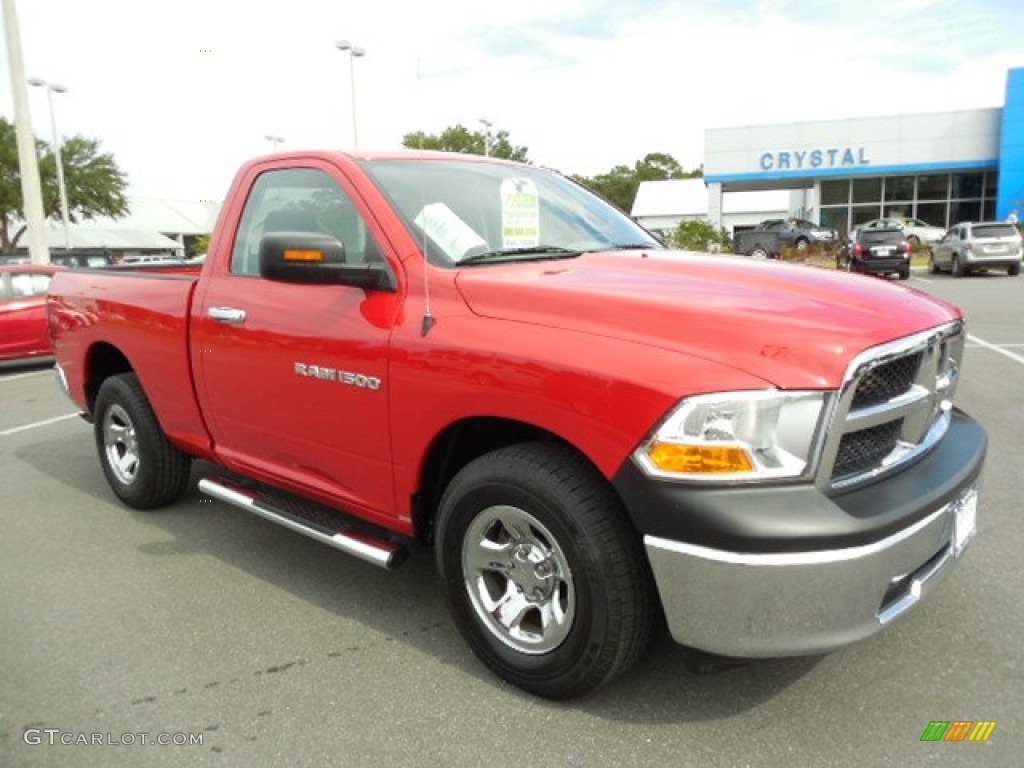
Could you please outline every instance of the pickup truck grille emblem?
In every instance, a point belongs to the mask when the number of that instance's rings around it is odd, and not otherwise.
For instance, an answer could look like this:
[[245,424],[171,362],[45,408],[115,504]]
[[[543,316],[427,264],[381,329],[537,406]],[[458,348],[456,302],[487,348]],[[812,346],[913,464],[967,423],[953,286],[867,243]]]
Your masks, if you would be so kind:
[[382,382],[380,378],[349,371],[333,368],[296,362],[294,366],[294,372],[299,376],[337,382],[343,384],[376,391],[381,388]]

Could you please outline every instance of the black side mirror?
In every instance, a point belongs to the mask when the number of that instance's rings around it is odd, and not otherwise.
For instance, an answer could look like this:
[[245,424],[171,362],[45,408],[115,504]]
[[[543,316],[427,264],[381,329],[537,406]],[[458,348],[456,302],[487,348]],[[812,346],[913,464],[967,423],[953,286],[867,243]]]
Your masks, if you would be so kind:
[[260,242],[259,261],[260,276],[274,281],[304,284],[330,284],[351,286],[371,290],[396,291],[395,278],[386,264],[345,264],[345,249],[340,241],[326,234],[305,232],[274,232],[264,236]]

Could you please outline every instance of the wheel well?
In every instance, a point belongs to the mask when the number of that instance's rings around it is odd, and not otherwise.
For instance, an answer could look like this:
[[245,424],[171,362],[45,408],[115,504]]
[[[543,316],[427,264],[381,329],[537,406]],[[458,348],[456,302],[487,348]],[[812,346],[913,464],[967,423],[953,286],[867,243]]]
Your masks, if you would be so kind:
[[521,422],[493,417],[477,417],[463,420],[452,424],[436,437],[430,448],[423,466],[419,488],[412,500],[412,516],[417,539],[428,544],[433,538],[436,510],[446,487],[455,474],[473,460],[496,449],[520,443],[545,440],[571,445],[560,437],[543,429]]
[[94,409],[95,401],[100,388],[107,378],[123,373],[131,372],[133,368],[125,356],[114,346],[104,343],[99,343],[90,350],[86,361],[85,382],[85,392],[90,414]]

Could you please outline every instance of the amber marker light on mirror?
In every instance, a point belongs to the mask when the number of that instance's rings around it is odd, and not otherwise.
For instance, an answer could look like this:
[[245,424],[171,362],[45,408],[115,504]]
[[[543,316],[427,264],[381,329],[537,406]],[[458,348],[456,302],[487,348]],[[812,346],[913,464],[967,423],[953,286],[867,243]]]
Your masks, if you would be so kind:
[[313,262],[320,262],[324,261],[324,255],[322,251],[312,250],[285,250],[283,255],[284,261]]

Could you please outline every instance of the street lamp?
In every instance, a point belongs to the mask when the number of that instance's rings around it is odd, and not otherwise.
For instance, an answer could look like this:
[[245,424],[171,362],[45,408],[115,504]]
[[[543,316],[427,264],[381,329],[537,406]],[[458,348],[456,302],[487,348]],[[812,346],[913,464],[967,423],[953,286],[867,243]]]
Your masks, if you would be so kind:
[[267,134],[265,137],[266,140],[271,143],[273,153],[276,152],[280,144],[284,143],[284,138],[280,136]]
[[485,156],[490,156],[490,130],[493,126],[492,122],[484,118],[480,118],[479,121],[485,128],[484,140]]
[[342,40],[335,43],[337,49],[349,52],[350,85],[352,130],[352,137],[353,149],[358,148],[356,105],[355,85],[354,74],[354,59],[360,57],[364,56],[366,52],[363,48],[356,46],[348,40]]
[[51,83],[39,78],[29,78],[28,83],[35,87],[45,87],[47,95],[56,165],[61,216],[63,225],[64,245],[66,252],[71,250],[68,202],[65,182],[60,138],[57,128],[52,93],[64,93],[68,90],[62,85]]

